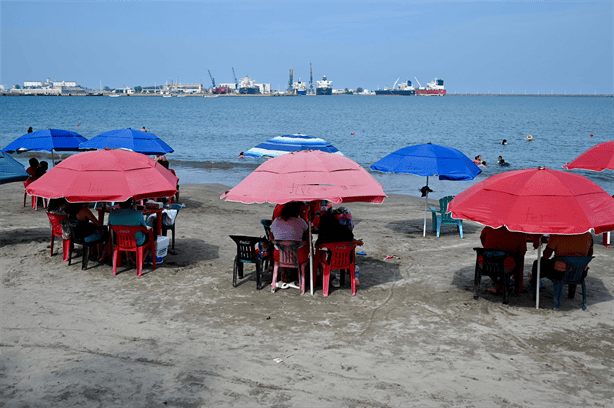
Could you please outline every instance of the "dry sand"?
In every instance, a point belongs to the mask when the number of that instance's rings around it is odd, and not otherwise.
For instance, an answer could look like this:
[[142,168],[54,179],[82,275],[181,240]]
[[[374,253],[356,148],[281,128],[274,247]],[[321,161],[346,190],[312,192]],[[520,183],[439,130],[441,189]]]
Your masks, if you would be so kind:
[[[553,312],[551,283],[542,295],[542,310],[536,310],[528,293],[510,297],[510,306],[502,305],[502,298],[485,291],[493,285],[485,277],[480,300],[473,300],[474,247],[479,246],[480,225],[465,221],[465,238],[461,240],[455,228],[449,226],[438,240],[429,228],[426,239],[421,236],[425,202],[412,196],[390,196],[382,205],[348,204],[355,221],[355,236],[364,239],[365,256],[359,256],[360,284],[355,298],[348,287],[333,290],[326,299],[318,287],[315,295],[300,296],[297,290],[257,291],[251,265],[246,266],[247,276],[236,289],[232,287],[232,263],[236,248],[228,234],[264,235],[259,220],[270,217],[274,206],[231,203],[218,199],[226,187],[218,185],[182,185],[180,201],[186,205],[177,218],[176,255],[169,254],[155,271],[146,266],[143,277],[124,267],[113,277],[111,265],[93,263],[83,272],[78,257],[70,267],[59,254],[49,258],[50,229],[45,212],[22,207],[23,185],[16,183],[1,186],[1,260],[0,407],[174,407],[265,406],[269,407],[530,406],[614,406],[613,306],[614,280],[613,248],[605,248],[598,237],[588,279],[588,311],[582,311],[580,289],[574,300],[564,298],[561,311]],[[527,274],[537,253],[529,249],[524,270]]]

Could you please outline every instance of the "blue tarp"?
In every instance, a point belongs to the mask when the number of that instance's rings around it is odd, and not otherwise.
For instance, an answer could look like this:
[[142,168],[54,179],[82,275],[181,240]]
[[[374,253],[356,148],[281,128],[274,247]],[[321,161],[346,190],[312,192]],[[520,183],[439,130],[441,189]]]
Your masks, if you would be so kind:
[[83,143],[79,146],[81,150],[96,149],[101,150],[107,148],[114,149],[123,148],[147,155],[161,155],[175,151],[169,145],[156,136],[150,133],[138,130],[126,129],[119,129],[106,132],[96,136],[89,140]]
[[24,181],[29,177],[24,166],[14,159],[3,152],[0,152],[0,184],[10,183],[11,182]]

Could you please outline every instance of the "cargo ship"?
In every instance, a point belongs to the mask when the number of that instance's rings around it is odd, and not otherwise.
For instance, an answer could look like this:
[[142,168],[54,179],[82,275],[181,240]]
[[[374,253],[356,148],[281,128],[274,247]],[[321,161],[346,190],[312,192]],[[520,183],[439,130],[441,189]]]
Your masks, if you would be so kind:
[[254,80],[253,80],[246,75],[246,77],[241,79],[241,80],[239,84],[239,93],[242,94],[258,94],[260,93],[260,89],[255,84]]
[[[433,82],[428,82],[426,88],[421,86],[416,90],[416,94],[422,96],[430,96],[434,95],[438,96],[442,96],[446,95],[446,91],[444,87],[444,80],[435,78]],[[419,85],[417,78],[415,78]]]
[[317,95],[332,95],[332,81],[327,80],[327,77],[324,75],[321,81],[317,81],[316,94]]
[[375,92],[376,95],[395,95],[412,96],[416,94],[416,91],[410,80],[406,80],[406,82],[399,84],[397,88],[395,88],[396,84],[400,78],[394,83],[393,88],[376,89]]
[[297,95],[306,95],[307,93],[307,86],[299,77],[299,79],[297,82],[293,83],[293,88],[295,91]]

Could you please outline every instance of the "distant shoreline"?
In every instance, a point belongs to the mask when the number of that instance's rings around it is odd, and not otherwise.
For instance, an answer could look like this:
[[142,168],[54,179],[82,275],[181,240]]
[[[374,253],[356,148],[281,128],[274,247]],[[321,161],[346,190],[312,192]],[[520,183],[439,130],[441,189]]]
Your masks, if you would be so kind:
[[[593,97],[614,97],[614,94],[504,94],[482,93],[448,93],[444,96],[465,96],[500,97]],[[220,97],[232,98],[239,97],[282,97],[315,96],[369,96],[392,97],[414,97],[414,95],[410,96],[396,95],[372,95],[352,94],[330,95],[303,95],[281,94],[222,94],[218,95],[204,94],[185,94],[180,97],[203,97],[207,98]],[[54,97],[107,97],[111,93],[97,94],[63,94],[27,93],[25,94],[13,92],[0,92],[0,96],[29,97],[35,96]],[[162,94],[131,94],[129,95],[117,95],[120,97],[162,97]]]

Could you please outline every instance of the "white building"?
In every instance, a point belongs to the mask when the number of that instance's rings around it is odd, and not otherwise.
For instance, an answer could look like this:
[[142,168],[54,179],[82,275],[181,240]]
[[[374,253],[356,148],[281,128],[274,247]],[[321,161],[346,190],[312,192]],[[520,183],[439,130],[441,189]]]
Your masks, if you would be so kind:
[[264,84],[254,84],[259,88],[260,92],[260,93],[265,94],[271,93],[271,84],[266,84],[262,83]]
[[52,81],[48,77],[46,81],[24,81],[23,87],[26,89],[61,89],[65,87],[71,87],[73,88],[77,86],[77,81]]

